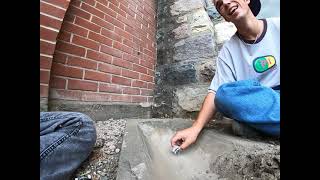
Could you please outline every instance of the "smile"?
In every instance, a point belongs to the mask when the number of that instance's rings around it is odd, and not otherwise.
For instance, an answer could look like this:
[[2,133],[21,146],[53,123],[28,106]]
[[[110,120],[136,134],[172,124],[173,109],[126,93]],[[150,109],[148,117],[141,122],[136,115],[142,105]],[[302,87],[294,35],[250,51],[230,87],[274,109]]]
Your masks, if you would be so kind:
[[229,11],[229,14],[227,15],[233,15],[236,10],[238,9],[238,5],[234,5],[236,6],[231,7]]

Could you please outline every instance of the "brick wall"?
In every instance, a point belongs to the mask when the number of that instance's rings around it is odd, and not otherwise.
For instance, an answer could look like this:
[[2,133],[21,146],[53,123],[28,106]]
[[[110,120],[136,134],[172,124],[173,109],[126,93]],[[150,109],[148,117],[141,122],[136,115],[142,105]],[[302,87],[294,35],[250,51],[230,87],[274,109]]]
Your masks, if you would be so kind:
[[46,89],[50,77],[50,92],[49,99],[58,99],[84,101],[121,102],[132,103],[153,101],[154,77],[154,71],[156,59],[156,44],[155,40],[156,26],[156,7],[155,0],[71,0],[71,1],[64,16],[63,11],[66,1],[60,0],[49,0],[45,2],[61,4],[52,7],[47,3],[41,2],[42,6],[41,11],[48,11],[49,16],[45,16],[41,14],[41,23],[51,28],[43,28],[41,25],[41,34],[46,40],[41,42],[42,49],[41,63],[41,77],[40,79],[41,87],[44,88],[42,96],[46,96]]
[[56,39],[61,27],[67,8],[70,2],[66,0],[41,0],[40,3],[40,98],[48,98],[49,83],[53,56],[57,40]]

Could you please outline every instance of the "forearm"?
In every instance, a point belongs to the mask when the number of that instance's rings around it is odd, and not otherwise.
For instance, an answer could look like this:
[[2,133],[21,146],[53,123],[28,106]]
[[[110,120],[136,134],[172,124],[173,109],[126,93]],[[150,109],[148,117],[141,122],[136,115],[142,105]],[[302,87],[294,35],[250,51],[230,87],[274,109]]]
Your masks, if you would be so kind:
[[216,110],[214,102],[215,94],[211,92],[209,92],[204,101],[198,116],[196,120],[193,124],[192,127],[194,127],[200,132],[203,128],[213,116],[215,114]]

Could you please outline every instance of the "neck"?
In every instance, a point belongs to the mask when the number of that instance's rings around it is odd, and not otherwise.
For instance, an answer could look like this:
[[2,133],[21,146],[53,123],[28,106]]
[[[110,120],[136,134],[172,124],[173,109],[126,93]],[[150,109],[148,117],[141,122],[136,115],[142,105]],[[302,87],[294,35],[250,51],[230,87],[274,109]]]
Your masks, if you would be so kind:
[[246,40],[254,40],[262,33],[263,29],[263,23],[262,21],[257,19],[256,17],[252,15],[237,22],[234,22],[234,23],[237,28],[237,30],[241,37],[245,39]]

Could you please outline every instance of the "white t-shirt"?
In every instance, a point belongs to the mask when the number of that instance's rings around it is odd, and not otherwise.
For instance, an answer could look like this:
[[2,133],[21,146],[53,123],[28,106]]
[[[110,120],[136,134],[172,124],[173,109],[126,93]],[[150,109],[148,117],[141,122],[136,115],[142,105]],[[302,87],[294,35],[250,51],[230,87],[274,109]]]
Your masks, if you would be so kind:
[[257,40],[255,44],[249,44],[245,43],[239,38],[237,34],[233,35],[228,42],[225,43],[220,51],[216,61],[216,70],[215,75],[208,90],[216,92],[220,85],[226,83],[240,80],[255,79],[259,81],[263,85],[269,87],[280,85],[280,18],[269,18],[263,19],[264,25],[264,30],[261,36]]

